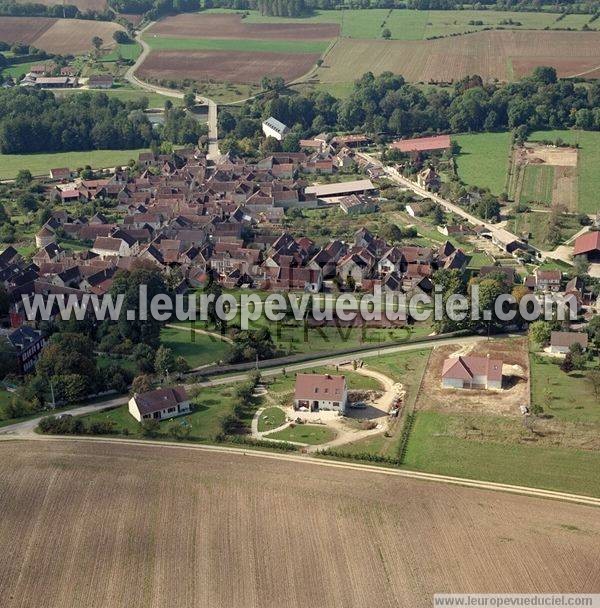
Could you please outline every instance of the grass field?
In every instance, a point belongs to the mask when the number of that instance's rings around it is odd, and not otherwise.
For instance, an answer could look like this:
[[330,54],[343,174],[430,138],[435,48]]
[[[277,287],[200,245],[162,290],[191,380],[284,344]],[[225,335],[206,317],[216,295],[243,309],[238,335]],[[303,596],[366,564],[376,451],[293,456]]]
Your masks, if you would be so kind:
[[511,134],[506,132],[490,133],[456,135],[451,138],[460,145],[461,151],[456,160],[459,178],[467,184],[487,188],[494,194],[498,195],[505,190],[509,163],[511,140]]
[[312,445],[319,445],[333,440],[336,434],[333,430],[323,425],[298,424],[294,426],[289,426],[283,430],[268,434],[268,438],[292,442],[297,442]]
[[523,182],[519,198],[519,202],[528,203],[533,203],[552,204],[554,173],[555,175],[554,167],[549,165],[533,165],[529,164],[524,169],[524,173]]
[[267,407],[261,413],[258,422],[258,432],[264,432],[272,430],[279,427],[285,422],[286,416],[284,411],[278,407]]
[[[404,464],[406,468],[449,475],[544,488],[596,496],[600,496],[600,477],[596,474],[600,467],[600,453],[573,449],[492,442],[468,438],[470,429],[482,422],[474,417],[467,419],[463,416],[430,411],[418,412],[409,441]],[[506,419],[485,416],[490,424],[500,427]]]
[[142,51],[142,46],[136,42],[131,44],[119,44],[107,54],[102,56],[101,61],[104,62],[110,62],[115,61],[119,58],[127,60],[137,60]]
[[[123,87],[121,88],[115,88],[101,91],[85,91],[86,94],[105,94],[112,98],[113,97],[125,102],[132,101],[137,101],[144,97],[148,100],[149,107],[154,108],[162,108],[167,100],[170,100],[174,106],[180,106],[184,104],[182,98],[169,97],[140,89]],[[75,90],[66,90],[53,93],[56,95],[74,95],[81,94],[81,91]]]
[[[0,444],[3,490],[0,494],[0,578],[4,608],[39,606],[42,596],[45,608],[135,606],[180,608],[186,606],[278,607],[403,606],[422,608],[433,606],[433,594],[446,589],[454,592],[589,593],[597,592],[597,564],[600,559],[598,510],[590,507],[497,492],[398,478],[378,473],[236,454],[223,454],[162,446],[50,441],[14,442]],[[299,565],[310,564],[310,575],[299,574]]]
[[184,330],[180,330],[171,328],[164,328],[161,332],[161,344],[173,350],[174,356],[182,356],[188,363],[193,368],[206,364],[217,362],[223,358],[229,349],[228,344],[210,336]]
[[595,213],[600,210],[600,201],[598,195],[600,191],[600,133],[589,131],[560,130],[552,131],[537,131],[532,133],[529,138],[531,141],[554,140],[561,139],[566,143],[579,146],[578,167],[578,211],[586,213]]
[[144,39],[154,51],[163,51],[174,50],[178,51],[193,50],[210,50],[255,53],[280,53],[319,54],[326,50],[329,43],[321,41],[275,40],[250,40],[242,39],[238,40],[226,39],[202,39],[167,37],[154,37],[147,34]]
[[[529,242],[535,246],[543,249],[555,245],[548,240],[548,226],[551,215],[545,212],[531,212],[527,213],[518,213],[514,219],[509,220],[507,228],[517,234],[530,233],[531,235]],[[576,217],[571,215],[562,215],[560,218],[560,224],[561,242],[569,238],[582,228]]]
[[0,74],[5,77],[9,76],[16,80],[20,80],[22,76],[29,72],[32,66],[37,64],[40,62],[29,62],[12,65],[10,65],[2,70],[0,70]]
[[65,152],[13,155],[0,155],[0,179],[10,179],[15,177],[20,169],[29,169],[34,176],[47,175],[50,168],[67,167],[74,169],[89,165],[93,168],[103,168],[126,164],[131,159],[137,160],[139,153],[147,150],[141,149],[133,150],[97,150],[81,152]]

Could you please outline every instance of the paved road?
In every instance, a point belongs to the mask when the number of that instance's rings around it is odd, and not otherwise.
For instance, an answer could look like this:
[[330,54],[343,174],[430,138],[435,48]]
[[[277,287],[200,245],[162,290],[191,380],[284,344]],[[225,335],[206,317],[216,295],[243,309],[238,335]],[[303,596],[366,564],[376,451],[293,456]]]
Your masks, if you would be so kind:
[[[126,72],[124,76],[127,81],[138,87],[151,92],[166,96],[180,99],[184,97],[184,93],[179,91],[147,83],[138,78],[135,73],[147,57],[151,50],[149,45],[142,39],[142,34],[155,23],[151,22],[136,34],[135,39],[142,47],[142,52],[134,64]],[[196,94],[196,103],[208,106],[208,115],[207,119],[208,129],[208,158],[217,161],[221,156],[218,145],[217,106],[216,102],[208,98]]]
[[[372,349],[359,353],[331,356],[326,355],[318,359],[284,366],[278,365],[275,360],[273,367],[260,370],[262,377],[270,377],[281,374],[284,369],[289,372],[325,365],[333,365],[340,364],[352,358],[362,359],[375,356],[426,348],[436,345],[461,344],[473,343],[487,339],[482,336],[468,336],[466,337],[450,338],[439,340],[388,346]],[[20,437],[36,437],[34,431],[42,417],[49,415],[48,411],[38,417],[0,428],[0,439]],[[128,397],[119,397],[71,409],[65,412],[74,415],[87,414],[107,408],[123,405],[128,401]],[[204,382],[188,385],[192,387],[211,387],[243,381],[247,379],[248,372],[209,378]]]

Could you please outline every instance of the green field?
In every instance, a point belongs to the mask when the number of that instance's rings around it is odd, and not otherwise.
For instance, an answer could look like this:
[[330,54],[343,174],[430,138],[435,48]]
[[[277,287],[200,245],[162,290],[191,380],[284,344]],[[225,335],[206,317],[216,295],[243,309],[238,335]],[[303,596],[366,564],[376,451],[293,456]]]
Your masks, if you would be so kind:
[[492,193],[498,195],[505,190],[508,171],[511,141],[511,134],[507,132],[494,133],[468,134],[452,136],[452,140],[460,144],[461,151],[456,160],[459,178],[466,184],[490,189]]
[[141,45],[137,43],[133,43],[131,44],[118,44],[117,47],[107,54],[102,56],[101,62],[110,62],[117,61],[120,56],[121,59],[132,60],[136,61],[142,51]]
[[335,438],[335,432],[326,426],[303,424],[298,424],[294,426],[289,426],[283,430],[268,434],[267,438],[290,442],[297,442],[312,445],[317,445],[329,442]]
[[164,328],[161,332],[161,344],[171,349],[176,356],[182,356],[192,368],[211,363],[217,362],[223,358],[230,348],[227,343],[207,335],[200,334],[186,330],[181,330],[170,328]]
[[253,53],[264,52],[276,53],[319,54],[325,51],[330,42],[325,41],[269,40],[202,39],[146,36],[144,39],[153,50],[165,51],[172,50],[205,50],[232,51]]
[[15,177],[20,169],[29,169],[34,176],[46,176],[51,168],[66,167],[73,169],[80,168],[88,165],[96,169],[111,167],[127,164],[130,159],[137,160],[139,153],[148,150],[142,149],[132,150],[98,150],[79,152],[66,152],[7,155],[0,154],[0,179],[10,179]]
[[554,174],[554,167],[550,165],[535,165],[529,164],[525,167],[522,187],[520,193],[519,202],[526,203],[535,203],[552,204]]
[[[309,16],[297,18],[288,18],[261,16],[257,11],[251,11],[244,21],[248,23],[279,23],[283,22],[304,23],[340,23],[342,37],[365,39],[380,38],[383,28],[391,29],[392,39],[403,40],[420,40],[438,36],[443,36],[480,30],[485,28],[502,27],[515,29],[574,28],[579,29],[590,20],[591,15],[569,15],[560,21],[556,21],[558,14],[546,12],[524,12],[461,10],[432,10],[426,11],[402,9],[368,9],[351,9],[347,10],[318,10]],[[511,19],[523,25],[501,25],[500,22]],[[483,21],[481,25],[472,25],[469,21]],[[216,8],[213,12],[226,12]],[[593,21],[589,27],[594,28]]]
[[[550,489],[596,496],[600,496],[600,453],[596,452],[566,448],[504,443],[469,439],[469,427],[478,424],[473,419],[467,424],[465,416],[428,411],[418,412],[409,442],[404,463],[405,468],[440,474]],[[499,426],[505,423],[505,418],[485,416],[489,422]],[[519,426],[521,421],[514,421]]]
[[264,432],[272,430],[279,427],[285,422],[286,416],[284,411],[278,407],[268,407],[261,412],[258,421],[258,432]]
[[10,76],[18,81],[24,75],[29,72],[32,66],[41,63],[38,61],[36,62],[30,62],[17,64],[6,67],[2,70],[0,70],[0,74],[6,77]]
[[[553,247],[556,245],[548,240],[548,229],[549,221],[551,217],[550,213],[533,211],[528,213],[518,213],[514,219],[509,220],[507,228],[515,234],[531,233],[530,243],[539,248]],[[560,218],[560,227],[561,241],[567,240],[582,228],[575,216],[569,215],[562,215]]]
[[595,213],[600,210],[600,199],[598,195],[600,191],[600,133],[591,131],[563,130],[555,130],[551,131],[537,131],[532,133],[529,138],[530,141],[554,140],[561,139],[566,143],[579,146],[578,165],[578,211],[586,213]]

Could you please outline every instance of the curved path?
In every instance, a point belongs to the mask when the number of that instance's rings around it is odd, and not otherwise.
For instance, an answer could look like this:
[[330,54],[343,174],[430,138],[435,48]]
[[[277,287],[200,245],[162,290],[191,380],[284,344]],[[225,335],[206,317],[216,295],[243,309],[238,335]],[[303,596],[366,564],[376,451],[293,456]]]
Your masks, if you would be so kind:
[[[151,51],[150,47],[143,39],[142,34],[152,26],[155,22],[150,22],[135,35],[135,40],[142,46],[142,52],[134,64],[128,68],[124,76],[125,79],[135,86],[154,93],[166,96],[180,99],[184,97],[184,92],[154,85],[144,82],[134,74],[143,63]],[[211,160],[218,160],[221,155],[218,146],[217,105],[214,100],[196,94],[196,103],[208,106],[208,116],[207,120],[208,128],[208,153],[207,157]]]

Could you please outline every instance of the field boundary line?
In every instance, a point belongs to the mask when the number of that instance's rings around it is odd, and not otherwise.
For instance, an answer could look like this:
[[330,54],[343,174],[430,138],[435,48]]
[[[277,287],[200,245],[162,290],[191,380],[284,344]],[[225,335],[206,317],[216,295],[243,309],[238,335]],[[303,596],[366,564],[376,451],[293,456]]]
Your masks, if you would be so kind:
[[331,460],[322,457],[316,458],[305,455],[283,454],[258,450],[206,444],[199,445],[143,440],[88,437],[54,436],[37,436],[26,440],[62,442],[66,441],[107,443],[138,446],[147,446],[189,450],[206,451],[218,453],[233,454],[278,460],[307,463],[322,466],[375,473],[417,480],[437,482],[486,490],[500,491],[533,497],[560,500],[589,506],[600,507],[600,498],[551,490],[464,478],[448,476],[405,469],[395,469],[387,467]]

